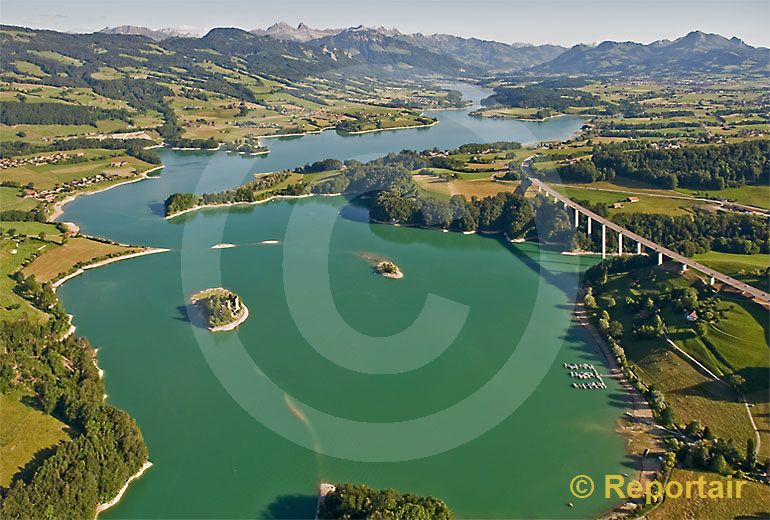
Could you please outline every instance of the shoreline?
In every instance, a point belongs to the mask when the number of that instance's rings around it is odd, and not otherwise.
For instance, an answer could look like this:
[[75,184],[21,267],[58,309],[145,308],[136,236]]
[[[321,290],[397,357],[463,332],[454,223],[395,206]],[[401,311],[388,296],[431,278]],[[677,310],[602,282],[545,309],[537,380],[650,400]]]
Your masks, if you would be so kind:
[[186,209],[164,217],[167,221],[181,215],[203,209],[238,206],[247,206],[261,204],[276,199],[298,199],[312,197],[317,194],[312,194],[296,195],[276,195],[256,201],[250,202],[237,202],[218,204],[214,203],[210,204],[201,205]]
[[[229,331],[234,329],[246,321],[249,315],[248,307],[241,301],[241,306],[242,310],[235,320],[226,324],[214,327],[210,326],[206,327],[208,331],[213,332]],[[233,294],[231,291],[222,287],[213,287],[196,292],[190,297],[189,301],[192,306],[195,306],[196,302],[203,298],[207,297],[211,294],[222,292]],[[236,294],[235,296],[239,298]]]
[[96,510],[96,517],[98,517],[100,513],[116,505],[121,500],[131,483],[141,477],[153,464],[148,459],[135,474],[129,477],[129,478],[113,499],[108,502],[97,505]]
[[67,204],[75,200],[81,196],[86,196],[104,192],[116,187],[125,185],[151,178],[149,174],[164,168],[164,164],[156,167],[146,170],[134,178],[131,178],[125,181],[116,183],[97,190],[91,191],[76,192],[54,203],[53,210],[48,218],[48,222],[55,222],[58,218],[62,216],[64,212],[63,207]]
[[[601,354],[605,364],[610,372],[609,377],[616,379],[621,387],[626,392],[627,401],[624,406],[625,412],[616,422],[615,432],[626,440],[626,452],[630,457],[639,461],[638,480],[643,483],[655,480],[660,469],[658,459],[651,451],[646,453],[632,448],[635,436],[630,429],[635,425],[641,425],[643,429],[632,431],[637,434],[648,437],[658,445],[660,440],[654,432],[656,427],[649,404],[633,385],[628,381],[614,356],[603,339],[590,321],[585,305],[581,300],[582,294],[582,288],[578,295],[578,299],[572,312],[572,320],[585,330],[592,343]],[[628,497],[603,513],[599,518],[606,519],[623,518],[629,503],[635,503]]]
[[440,121],[436,120],[431,123],[424,125],[415,125],[405,126],[386,128],[380,128],[368,130],[356,131],[351,132],[347,131],[340,131],[341,133],[349,135],[359,135],[371,133],[381,132],[395,130],[413,129],[422,128],[428,128],[436,125]]
[[95,262],[84,266],[56,281],[51,284],[51,288],[55,292],[62,284],[71,279],[82,274],[87,270],[96,268],[116,262],[132,258],[171,251],[170,249],[164,248],[147,248],[141,251],[113,257]]
[[[336,130],[336,126],[330,126],[317,130],[285,134],[281,134],[261,135],[257,137],[260,139],[270,139],[288,137],[300,137],[318,134],[331,130]],[[433,126],[438,123],[438,119],[432,123],[427,125],[416,125],[377,129],[349,132],[340,130],[340,134],[357,135],[375,132],[379,132],[393,130],[397,130],[421,128],[427,128]],[[427,109],[420,114],[422,115],[426,112],[436,110],[463,110],[464,108],[453,109],[452,107],[447,109]]]
[[241,302],[242,309],[243,309],[240,315],[237,319],[230,323],[216,327],[209,327],[209,332],[218,332],[229,331],[233,330],[246,321],[249,315],[249,311],[247,306]]

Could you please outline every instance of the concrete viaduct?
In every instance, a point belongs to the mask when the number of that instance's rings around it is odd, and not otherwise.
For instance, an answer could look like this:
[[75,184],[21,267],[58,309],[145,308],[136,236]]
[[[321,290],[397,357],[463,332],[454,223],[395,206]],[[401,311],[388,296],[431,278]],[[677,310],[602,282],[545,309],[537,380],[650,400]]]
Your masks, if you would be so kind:
[[608,229],[618,234],[618,254],[622,256],[624,239],[630,240],[636,243],[636,254],[642,254],[646,249],[657,253],[657,261],[660,266],[666,257],[677,262],[682,265],[682,271],[691,268],[709,277],[709,282],[713,285],[716,280],[734,288],[743,295],[767,304],[770,300],[770,294],[706,266],[630,231],[597,214],[574,202],[564,195],[556,191],[541,180],[534,177],[530,177],[533,186],[537,188],[538,192],[544,192],[556,202],[561,202],[565,208],[571,208],[574,212],[574,227],[580,227],[580,214],[586,216],[587,233],[590,237],[594,225],[601,225],[602,241],[601,252],[603,260],[607,256],[606,239]]

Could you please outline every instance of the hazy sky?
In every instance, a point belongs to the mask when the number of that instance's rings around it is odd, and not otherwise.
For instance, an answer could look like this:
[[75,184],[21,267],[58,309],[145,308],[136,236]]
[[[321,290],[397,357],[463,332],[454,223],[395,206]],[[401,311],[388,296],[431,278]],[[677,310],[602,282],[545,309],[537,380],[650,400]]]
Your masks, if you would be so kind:
[[569,45],[607,40],[628,40],[648,42],[663,38],[675,38],[695,29],[738,37],[753,45],[770,46],[770,0],[561,0],[242,0],[1,0],[0,19],[2,23],[77,32],[89,32],[116,25],[140,25],[153,28],[183,27],[203,32],[213,27],[229,26],[250,29],[267,26],[277,21],[285,21],[294,25],[301,21],[312,27],[342,27],[358,25],[395,27],[404,32],[445,33],[509,42],[556,43]]

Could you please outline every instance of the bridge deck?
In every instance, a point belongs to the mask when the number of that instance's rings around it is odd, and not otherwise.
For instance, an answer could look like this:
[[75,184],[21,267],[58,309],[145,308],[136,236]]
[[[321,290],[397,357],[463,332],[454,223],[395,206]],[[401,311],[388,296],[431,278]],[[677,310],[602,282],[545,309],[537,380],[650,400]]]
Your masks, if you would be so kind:
[[697,262],[643,237],[595,213],[576,203],[564,195],[558,192],[539,179],[530,177],[534,186],[539,188],[568,206],[589,217],[593,220],[631,239],[656,252],[661,253],[667,257],[715,279],[765,303],[770,302],[770,294]]

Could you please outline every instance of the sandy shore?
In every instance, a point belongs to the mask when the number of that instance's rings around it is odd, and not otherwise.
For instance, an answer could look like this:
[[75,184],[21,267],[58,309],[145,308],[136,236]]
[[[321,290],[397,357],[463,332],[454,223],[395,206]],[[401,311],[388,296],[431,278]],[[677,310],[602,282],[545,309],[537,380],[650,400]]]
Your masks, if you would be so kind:
[[148,459],[142,466],[137,473],[131,476],[113,499],[106,503],[99,504],[96,509],[96,517],[100,513],[114,506],[119,502],[131,483],[142,476],[146,470],[147,470],[153,465]]
[[128,179],[94,191],[85,191],[72,194],[59,201],[55,202],[54,205],[53,210],[48,219],[50,221],[54,221],[63,214],[63,207],[70,202],[81,196],[87,196],[106,191],[116,187],[148,179],[150,173],[157,171],[163,168],[165,166],[161,165],[143,172],[139,175]]
[[65,282],[81,274],[86,270],[96,268],[116,262],[131,258],[170,251],[170,249],[160,248],[150,248],[138,252],[110,258],[90,264],[86,265],[72,273],[52,283],[51,286],[54,291]]

